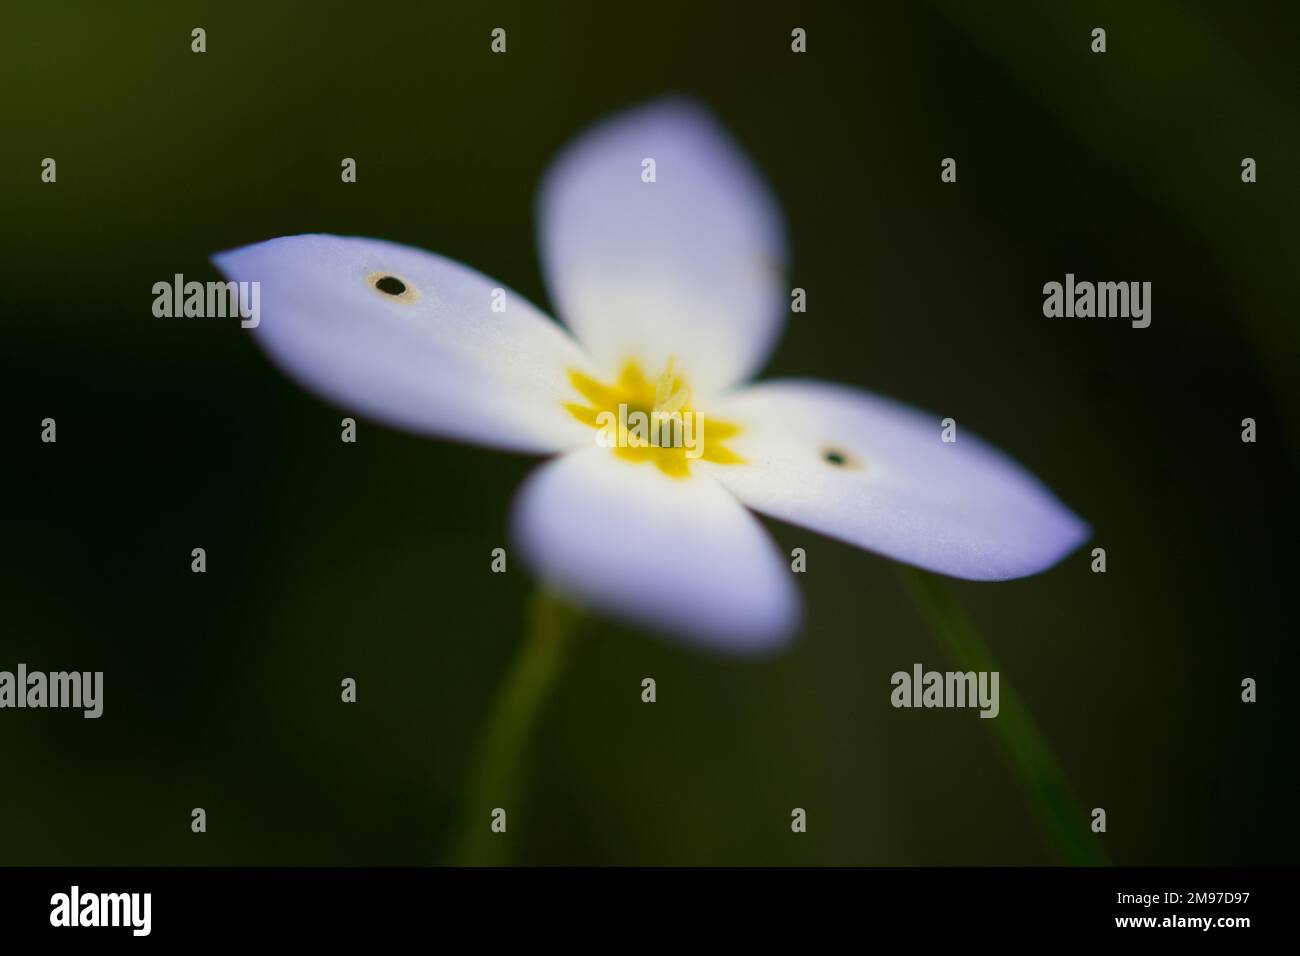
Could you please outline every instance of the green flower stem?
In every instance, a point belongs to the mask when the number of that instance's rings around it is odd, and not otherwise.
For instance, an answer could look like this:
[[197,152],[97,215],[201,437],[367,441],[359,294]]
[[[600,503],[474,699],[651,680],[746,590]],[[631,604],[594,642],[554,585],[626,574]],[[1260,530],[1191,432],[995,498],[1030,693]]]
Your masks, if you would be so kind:
[[466,817],[454,861],[461,865],[505,865],[509,860],[511,833],[493,833],[490,828],[492,811],[497,807],[507,810],[507,823],[518,804],[523,757],[534,722],[563,668],[572,640],[584,615],[541,589],[532,596],[528,609],[529,625],[525,642],[498,696],[486,728],[467,791]]
[[[1078,803],[1048,743],[1038,730],[1029,711],[1005,679],[1000,679],[1000,716],[982,723],[991,724],[1030,796],[1038,827],[1060,861],[1075,865],[1104,865],[1108,862],[1098,836],[1090,831],[1090,818]],[[904,572],[911,593],[963,671],[998,671],[995,660],[978,633],[947,594],[937,576],[907,568]]]

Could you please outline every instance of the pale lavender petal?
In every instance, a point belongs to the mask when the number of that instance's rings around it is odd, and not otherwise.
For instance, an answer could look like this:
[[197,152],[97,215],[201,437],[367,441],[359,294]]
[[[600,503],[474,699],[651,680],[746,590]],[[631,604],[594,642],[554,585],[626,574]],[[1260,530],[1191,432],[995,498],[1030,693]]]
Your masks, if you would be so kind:
[[[377,240],[323,235],[300,235],[275,239],[214,255],[215,265],[232,281],[260,283],[260,321],[250,332],[276,363],[303,386],[350,412],[412,431],[519,451],[549,452],[589,442],[590,430],[578,424],[562,405],[573,398],[567,371],[589,369],[589,360],[566,331],[513,291],[460,263],[423,250]],[[375,286],[382,276],[398,277],[407,291],[395,297]]]
[[[567,148],[549,169],[539,196],[540,245],[547,282],[559,315],[598,362],[611,369],[634,357],[654,373],[674,354],[687,380],[701,393],[721,388],[750,377],[765,362],[779,334],[789,304],[783,276],[786,258],[784,227],[777,206],[753,165],[710,114],[687,100],[670,99],[634,109],[597,125]],[[655,182],[643,182],[643,160],[654,160]]]
[[748,461],[745,465],[705,466],[744,503],[757,510],[899,560],[951,576],[981,580],[1002,580],[1030,575],[1048,569],[1088,539],[1090,529],[1028,471],[957,423],[955,443],[942,442],[941,415],[927,414],[897,402],[851,388],[818,382],[779,380],[741,389],[713,409],[720,418],[742,424],[744,431],[727,444]]
[[773,650],[791,637],[800,621],[800,600],[789,567],[755,517],[706,474],[672,479],[649,463],[629,463],[607,450],[594,448],[557,457],[534,471],[519,493],[513,515],[514,534],[525,561],[549,587],[581,605],[716,650],[745,654]]

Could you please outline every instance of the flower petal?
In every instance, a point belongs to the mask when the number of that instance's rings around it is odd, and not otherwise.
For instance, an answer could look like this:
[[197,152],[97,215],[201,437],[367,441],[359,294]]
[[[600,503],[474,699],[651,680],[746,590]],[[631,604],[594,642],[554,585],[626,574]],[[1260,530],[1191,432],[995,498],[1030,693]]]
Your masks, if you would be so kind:
[[561,456],[536,469],[521,489],[514,508],[513,530],[523,557],[549,587],[581,605],[716,649],[738,653],[758,652],[780,646],[794,633],[800,618],[800,600],[789,569],[760,523],[707,474],[672,479],[651,465],[623,462],[605,449],[590,449]]
[[[345,409],[407,430],[520,451],[547,452],[584,443],[591,435],[562,406],[573,397],[567,371],[589,368],[589,360],[563,329],[521,297],[466,266],[430,252],[378,240],[322,235],[300,235],[279,238],[219,254],[212,260],[230,280],[260,283],[260,322],[250,330],[272,359],[303,386]],[[504,311],[494,311],[493,302],[504,302]]]
[[941,441],[941,419],[885,398],[843,386],[817,382],[778,381],[742,389],[716,406],[718,415],[743,424],[743,431],[728,442],[749,464],[706,467],[749,507],[917,566],[961,578],[998,581],[1033,574],[1049,568],[1089,538],[1089,528],[1024,468],[959,426],[955,443]]
[[[628,358],[640,358],[642,368],[657,370],[674,354],[691,386],[705,393],[730,385],[753,375],[771,352],[784,320],[786,242],[780,212],[755,168],[710,114],[688,101],[675,99],[654,102],[596,125],[561,154],[547,173],[539,197],[539,235],[545,275],[559,315],[606,370],[619,367]],[[655,182],[643,182],[643,160],[655,162]]]

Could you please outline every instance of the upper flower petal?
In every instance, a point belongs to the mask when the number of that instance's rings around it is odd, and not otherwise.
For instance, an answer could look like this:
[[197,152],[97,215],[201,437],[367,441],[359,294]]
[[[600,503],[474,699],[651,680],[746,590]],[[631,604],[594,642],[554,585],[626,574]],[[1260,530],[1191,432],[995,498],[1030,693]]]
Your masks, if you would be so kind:
[[674,479],[648,464],[623,462],[604,449],[593,448],[564,455],[539,467],[522,486],[514,508],[513,528],[522,556],[548,586],[582,605],[719,650],[745,654],[775,648],[791,637],[800,620],[800,602],[790,571],[760,523],[708,474]]
[[941,441],[941,418],[856,389],[819,382],[777,381],[742,389],[718,404],[718,413],[743,425],[741,433],[728,441],[748,464],[706,467],[743,502],[760,511],[920,567],[961,578],[1002,581],[1046,570],[1088,539],[1089,528],[1023,467],[959,426],[953,444]]
[[[544,271],[557,311],[596,360],[613,369],[631,357],[647,368],[659,369],[674,354],[686,378],[700,391],[712,391],[738,382],[756,373],[774,346],[784,320],[786,242],[780,212],[754,167],[707,112],[685,100],[671,99],[635,109],[601,123],[575,141],[554,161],[543,182],[539,199],[539,234]],[[654,162],[654,182],[643,181],[647,159]]]
[[562,406],[572,395],[567,372],[589,367],[589,359],[563,329],[520,296],[466,266],[430,252],[378,240],[324,235],[300,235],[280,238],[218,254],[212,260],[230,280],[260,283],[260,322],[251,330],[257,341],[286,372],[310,390],[348,410],[409,430],[519,451],[548,452],[589,441],[589,434]]

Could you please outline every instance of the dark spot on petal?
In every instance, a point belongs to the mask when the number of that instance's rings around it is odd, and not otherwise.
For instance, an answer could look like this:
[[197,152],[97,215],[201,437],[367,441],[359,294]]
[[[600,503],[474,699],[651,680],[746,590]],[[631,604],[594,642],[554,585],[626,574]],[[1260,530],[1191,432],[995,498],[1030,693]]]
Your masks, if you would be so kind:
[[400,303],[409,305],[419,301],[421,297],[419,289],[409,281],[386,271],[375,271],[367,274],[366,281],[376,292],[386,298]]
[[396,277],[390,275],[386,275],[375,281],[375,287],[380,291],[393,296],[399,296],[405,293],[407,287],[404,282]]
[[829,445],[823,447],[821,454],[824,461],[833,467],[844,469],[855,469],[861,467],[861,461],[850,452],[837,446]]

